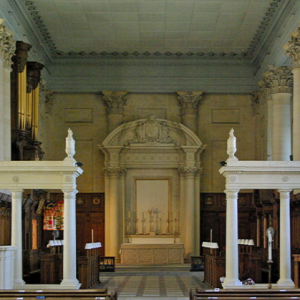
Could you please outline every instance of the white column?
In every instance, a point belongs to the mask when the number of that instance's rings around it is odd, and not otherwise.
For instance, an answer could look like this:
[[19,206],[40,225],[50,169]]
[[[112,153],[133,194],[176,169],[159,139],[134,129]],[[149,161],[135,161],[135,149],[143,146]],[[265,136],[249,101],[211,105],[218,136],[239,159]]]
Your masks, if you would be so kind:
[[286,287],[294,287],[294,283],[291,278],[291,254],[290,223],[290,194],[291,190],[278,190],[280,194],[280,251],[279,273],[280,271],[279,279],[277,283],[279,286]]
[[293,73],[294,80],[293,97],[293,160],[298,161],[300,161],[300,67],[298,67],[293,69],[292,73]]
[[14,288],[18,288],[19,286],[23,286],[25,283],[23,279],[23,259],[22,236],[22,194],[23,190],[19,189],[20,190],[11,190],[12,194],[12,211],[11,234],[11,245],[16,247],[14,266],[14,277],[13,284]]
[[200,242],[201,238],[200,233],[200,172],[196,174],[195,175],[195,184],[194,182],[195,188],[195,205],[194,203],[195,207],[195,256],[200,255]]
[[238,285],[241,285],[241,282],[239,280],[239,274],[238,270],[239,266],[238,243],[238,207],[237,203],[238,197],[238,190],[225,190],[226,196],[226,262],[225,279],[223,285],[223,289],[229,289]]
[[267,156],[266,160],[268,160],[272,161],[273,159],[273,151],[272,153],[273,147],[273,114],[272,99],[268,99],[267,102]]
[[293,160],[300,161],[300,54],[299,50],[300,44],[300,27],[298,27],[295,32],[292,33],[290,41],[285,45],[283,46],[285,53],[292,61],[292,66],[293,70],[292,70],[294,82],[293,93]]
[[5,104],[4,97],[4,79],[3,64],[3,60],[1,56],[0,57],[0,161],[4,161],[5,151],[5,144],[6,142],[4,138],[5,125],[5,121],[4,102]]
[[272,95],[273,103],[273,132],[272,145],[273,161],[290,161],[290,156],[292,152],[291,149],[291,93],[276,93]]
[[79,282],[76,276],[76,267],[77,263],[76,254],[76,196],[77,190],[63,190],[64,196],[64,236],[63,259],[63,279],[60,285],[67,287],[71,289],[79,289],[81,284]]
[[4,125],[4,134],[3,138],[4,144],[4,160],[6,161],[10,161],[11,159],[11,92],[10,79],[11,67],[9,66],[5,66],[3,70],[3,99],[4,103],[3,107],[4,121],[3,119]]

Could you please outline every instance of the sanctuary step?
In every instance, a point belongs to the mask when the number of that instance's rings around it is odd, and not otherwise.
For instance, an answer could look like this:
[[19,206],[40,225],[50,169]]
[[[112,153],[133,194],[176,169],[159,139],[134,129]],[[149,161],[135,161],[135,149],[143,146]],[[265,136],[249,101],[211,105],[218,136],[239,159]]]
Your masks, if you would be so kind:
[[117,293],[116,291],[108,293],[106,288],[102,289],[68,290],[45,290],[41,291],[35,290],[27,290],[23,291],[17,290],[1,290],[0,295],[0,299],[50,299],[52,300],[60,298],[61,299],[83,299],[90,300],[88,299],[109,300],[117,300]]

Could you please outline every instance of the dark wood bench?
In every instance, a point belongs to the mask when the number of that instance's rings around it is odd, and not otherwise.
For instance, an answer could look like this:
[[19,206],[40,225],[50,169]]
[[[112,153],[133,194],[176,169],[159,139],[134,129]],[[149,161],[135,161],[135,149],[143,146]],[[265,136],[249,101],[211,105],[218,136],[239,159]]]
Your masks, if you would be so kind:
[[27,290],[23,291],[17,290],[0,290],[0,299],[50,299],[52,300],[60,298],[63,299],[83,299],[87,300],[89,299],[108,300],[117,300],[117,291],[110,293],[108,293],[107,289],[80,289],[78,290]]
[[258,300],[263,299],[265,300],[270,299],[281,300],[292,299],[296,299],[300,300],[300,290],[298,289],[287,290],[271,289],[264,289],[260,290],[256,289],[248,289],[244,289],[234,290],[227,290],[221,289],[218,291],[213,290],[209,290],[195,289],[195,291],[190,290],[190,300],[216,299],[221,300],[233,299],[233,300],[256,299]]

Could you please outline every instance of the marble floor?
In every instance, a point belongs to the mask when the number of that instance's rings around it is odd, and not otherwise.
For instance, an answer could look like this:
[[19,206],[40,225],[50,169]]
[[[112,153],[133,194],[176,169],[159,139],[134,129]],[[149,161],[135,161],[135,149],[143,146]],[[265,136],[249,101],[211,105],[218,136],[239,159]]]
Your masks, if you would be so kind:
[[96,287],[102,288],[107,287],[109,292],[118,289],[118,299],[122,300],[139,299],[143,300],[150,299],[160,299],[187,300],[189,295],[189,291],[197,286],[198,287],[209,289],[209,287],[203,283],[203,272],[190,272],[190,264],[185,264],[181,265],[170,265],[148,266],[128,266],[116,265],[116,269],[115,272],[104,272],[100,273],[101,284]]

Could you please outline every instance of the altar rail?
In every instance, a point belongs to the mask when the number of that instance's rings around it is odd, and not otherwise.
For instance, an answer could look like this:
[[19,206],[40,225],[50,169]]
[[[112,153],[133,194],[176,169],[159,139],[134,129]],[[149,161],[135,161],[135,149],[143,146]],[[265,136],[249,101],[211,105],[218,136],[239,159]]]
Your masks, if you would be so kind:
[[90,300],[88,299],[111,300],[117,300],[117,292],[108,293],[106,289],[89,289],[85,290],[45,290],[41,291],[31,290],[22,291],[16,290],[1,290],[0,295],[0,299],[48,299],[53,300],[58,299],[83,299]]
[[282,290],[266,289],[262,290],[252,289],[248,289],[244,289],[234,290],[218,290],[220,291],[209,290],[195,289],[195,291],[190,291],[189,299],[192,300],[214,299],[223,300],[235,300],[254,299],[258,300],[261,299],[268,300],[266,299],[275,300],[296,299],[300,299],[300,290],[296,289],[290,290]]

